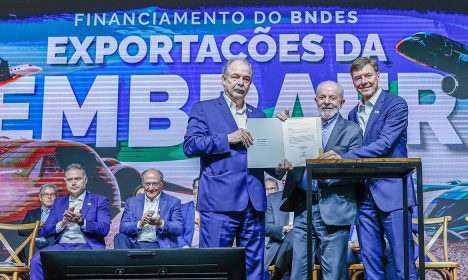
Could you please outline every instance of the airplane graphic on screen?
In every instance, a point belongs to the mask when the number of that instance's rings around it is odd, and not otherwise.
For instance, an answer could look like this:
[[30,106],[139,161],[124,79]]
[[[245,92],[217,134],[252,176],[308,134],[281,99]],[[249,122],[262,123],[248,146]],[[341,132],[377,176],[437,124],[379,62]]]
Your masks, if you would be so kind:
[[42,72],[42,68],[29,64],[23,64],[11,67],[9,67],[8,61],[4,60],[5,59],[0,58],[0,86],[8,84],[20,78],[27,76],[36,74]]
[[422,65],[443,71],[449,74],[442,79],[442,90],[448,95],[455,98],[468,99],[468,46],[464,44],[435,33],[425,32],[420,32],[398,42],[395,47],[396,51],[404,57]]

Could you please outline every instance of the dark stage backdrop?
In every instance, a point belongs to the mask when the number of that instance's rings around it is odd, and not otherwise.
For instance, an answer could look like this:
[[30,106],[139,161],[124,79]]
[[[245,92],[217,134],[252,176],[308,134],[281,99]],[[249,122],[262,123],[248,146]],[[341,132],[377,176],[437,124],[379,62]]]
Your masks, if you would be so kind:
[[450,0],[446,6],[434,11],[433,0],[413,10],[402,2],[383,8],[377,8],[374,1],[366,8],[366,1],[338,1],[332,6],[323,1],[317,6],[307,6],[296,0],[287,6],[262,5],[246,6],[201,7],[197,4],[150,5],[150,1],[114,6],[108,1],[84,5],[71,1],[53,1],[44,7],[31,0],[29,6],[22,4],[6,4],[0,16],[0,57],[3,61],[0,76],[0,222],[20,221],[28,210],[38,205],[37,199],[38,185],[51,180],[62,186],[63,167],[71,162],[81,162],[90,170],[91,190],[110,196],[116,217],[122,203],[139,183],[138,172],[150,167],[160,168],[169,184],[166,188],[186,201],[191,199],[191,180],[199,175],[199,159],[187,159],[182,152],[182,143],[190,109],[195,102],[219,96],[221,90],[221,67],[228,58],[247,57],[255,67],[253,83],[247,101],[272,116],[287,106],[294,108],[293,116],[317,116],[313,98],[317,84],[325,80],[335,80],[344,86],[346,101],[342,113],[345,117],[359,99],[349,76],[350,63],[359,56],[369,56],[379,61],[382,88],[406,99],[409,106],[409,157],[422,157],[424,170],[425,216],[451,215],[450,235],[453,240],[468,239],[468,225],[463,218],[467,216],[468,178],[468,84],[468,16]]

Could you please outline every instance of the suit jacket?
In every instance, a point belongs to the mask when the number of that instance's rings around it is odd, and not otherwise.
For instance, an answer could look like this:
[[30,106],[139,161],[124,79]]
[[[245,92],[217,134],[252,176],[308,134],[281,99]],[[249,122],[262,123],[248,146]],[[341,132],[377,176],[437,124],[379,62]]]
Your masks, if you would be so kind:
[[195,208],[193,200],[188,202],[181,205],[181,209],[183,222],[183,233],[184,234],[180,235],[179,242],[179,247],[183,247],[186,246],[191,247],[194,233],[195,225],[194,226],[195,220]]
[[[87,191],[83,202],[82,211],[82,216],[85,221],[86,219],[86,225],[85,230],[81,229],[84,238],[89,246],[94,249],[105,249],[105,243],[104,238],[108,233],[110,229],[110,214],[109,201],[106,197],[88,192]],[[46,237],[54,236],[55,240],[54,243],[59,243],[60,239],[64,232],[63,230],[57,234],[56,231],[56,224],[62,220],[63,214],[69,207],[69,194],[56,199],[52,205],[50,214],[47,220],[44,224],[41,230],[43,236]]]
[[284,235],[282,230],[284,226],[289,224],[289,213],[280,210],[281,202],[283,194],[283,191],[279,191],[271,194],[267,196],[267,211],[265,215],[265,221],[266,225],[265,230],[265,235],[269,238],[268,242],[266,246],[265,257],[264,261],[266,267],[272,264],[277,254],[280,247],[283,242]]
[[[356,202],[356,189],[359,183],[349,180],[332,180],[319,181],[318,186],[320,214],[325,224],[330,225],[350,225],[356,222],[357,207]],[[343,118],[339,115],[324,150],[325,151],[333,150],[340,154],[357,149],[361,147],[362,139],[362,133],[360,127],[356,124]],[[283,203],[281,207],[281,211],[302,211],[306,210],[305,192],[298,187],[305,171],[305,167],[297,167],[288,173],[283,196]]]
[[[407,146],[408,107],[405,100],[401,97],[392,95],[384,91],[382,91],[370,115],[364,134],[362,148],[345,153],[342,157],[354,159],[359,158],[407,158]],[[401,179],[373,179],[366,182],[379,209],[386,212],[402,209],[403,203],[402,183]],[[410,175],[408,181],[408,197],[409,205],[415,205],[415,195],[413,187],[413,182]],[[348,116],[348,119],[359,124],[357,112],[359,106],[355,106]]]
[[[200,157],[200,184],[197,207],[199,211],[223,212],[230,211],[242,211],[247,207],[249,200],[257,211],[266,211],[266,197],[264,187],[264,171],[270,173],[275,176],[273,169],[268,170],[260,169],[247,169],[247,150],[242,144],[230,145],[227,135],[237,130],[237,125],[223,96],[215,99],[195,103],[192,107],[183,146],[185,155],[189,157]],[[247,118],[265,118],[265,113],[247,104]]]
[[[41,207],[28,211],[22,223],[25,224],[30,223],[34,223],[41,220]],[[20,236],[27,237],[32,233],[32,230],[20,230],[18,232]],[[50,238],[46,238],[47,244],[53,244],[54,242],[54,238],[52,237],[48,237]],[[37,235],[37,237],[42,237],[42,234],[40,230]]]
[[[179,199],[171,195],[161,192],[160,195],[159,206],[161,218],[164,220],[164,225],[162,228],[156,227],[156,235],[160,248],[178,248],[178,236],[182,234],[183,230],[182,218],[180,205],[182,204]],[[127,199],[123,215],[122,216],[119,231],[135,241],[140,232],[137,228],[137,224],[141,219],[144,213],[145,195],[141,194]]]

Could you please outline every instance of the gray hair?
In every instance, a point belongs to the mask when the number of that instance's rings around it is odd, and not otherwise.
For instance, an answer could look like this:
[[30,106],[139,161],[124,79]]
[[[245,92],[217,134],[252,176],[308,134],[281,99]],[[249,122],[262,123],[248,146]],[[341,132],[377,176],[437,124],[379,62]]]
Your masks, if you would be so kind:
[[222,72],[224,76],[228,76],[228,69],[231,65],[233,63],[237,61],[240,61],[244,63],[249,67],[250,71],[250,77],[252,82],[253,78],[253,68],[249,61],[245,58],[232,58],[234,59],[229,59],[223,67],[222,70]]
[[84,167],[80,164],[76,163],[71,163],[73,164],[69,164],[64,170],[64,174],[65,173],[70,170],[73,169],[81,170],[83,172],[83,176],[86,177],[87,177],[86,175],[86,171]]
[[333,81],[329,80],[328,80],[320,83],[317,87],[316,91],[316,95],[321,91],[322,87],[326,85],[327,84],[331,84],[335,85],[338,89],[339,90],[338,94],[342,100],[344,97],[344,91],[343,87],[339,84]]
[[161,171],[157,169],[153,168],[148,168],[150,169],[145,169],[147,170],[143,171],[142,176],[142,181],[144,176],[147,172],[154,171],[155,171],[159,173],[161,181],[164,181],[164,177]]
[[49,188],[53,189],[55,193],[58,193],[58,187],[56,185],[49,183],[45,184],[43,184],[40,188],[39,195],[41,195],[42,194],[44,190]]
[[275,187],[278,188],[279,188],[277,180],[273,178],[268,178],[266,179],[265,180],[265,185],[267,182],[271,182],[274,183]]

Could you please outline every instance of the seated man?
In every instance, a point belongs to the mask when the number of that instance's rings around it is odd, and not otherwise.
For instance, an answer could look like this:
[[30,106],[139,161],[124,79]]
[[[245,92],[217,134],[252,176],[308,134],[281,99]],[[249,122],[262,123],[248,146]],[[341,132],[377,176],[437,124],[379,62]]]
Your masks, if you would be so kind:
[[284,274],[290,272],[292,263],[292,249],[293,239],[292,226],[294,217],[292,212],[289,213],[280,211],[281,202],[283,191],[279,191],[278,182],[272,178],[265,179],[265,188],[268,194],[267,197],[267,211],[265,216],[266,230],[266,238],[265,263],[265,271],[270,265],[274,264],[275,270],[272,279],[281,279]]
[[[108,234],[110,227],[110,214],[109,201],[106,197],[88,192],[86,191],[87,177],[84,168],[79,164],[71,164],[65,168],[65,183],[69,194],[55,200],[51,208],[49,217],[48,217],[41,230],[42,235],[46,238],[53,236],[55,237],[54,244],[43,249],[44,250],[69,250],[92,249],[105,249],[105,244],[104,237]],[[31,263],[30,280],[43,279],[42,264],[38,251],[32,258]]]
[[148,169],[142,173],[142,184],[144,187],[144,195],[139,195],[127,199],[121,221],[119,231],[114,238],[114,249],[144,249],[167,248],[178,248],[178,236],[182,234],[183,229],[181,209],[180,207],[181,203],[179,199],[163,192],[163,174],[158,169]]
[[[46,221],[50,213],[50,209],[55,200],[57,196],[58,191],[57,187],[53,184],[45,184],[40,187],[39,196],[39,201],[41,202],[41,206],[33,210],[29,210],[23,220],[22,224],[35,223],[36,221],[40,221],[43,223]],[[54,243],[54,238],[53,236],[46,238],[39,232],[35,240],[35,253],[42,249]],[[32,230],[21,230],[18,232],[20,236],[27,237],[32,233]],[[28,250],[26,248],[25,252],[26,252],[25,256],[27,257]]]
[[197,199],[199,183],[199,177],[193,180],[192,188],[193,186],[193,201],[190,201],[181,205],[182,214],[184,226],[184,230],[182,234],[179,239],[179,247],[188,248],[199,248],[199,244],[200,220],[198,211],[196,211]]

